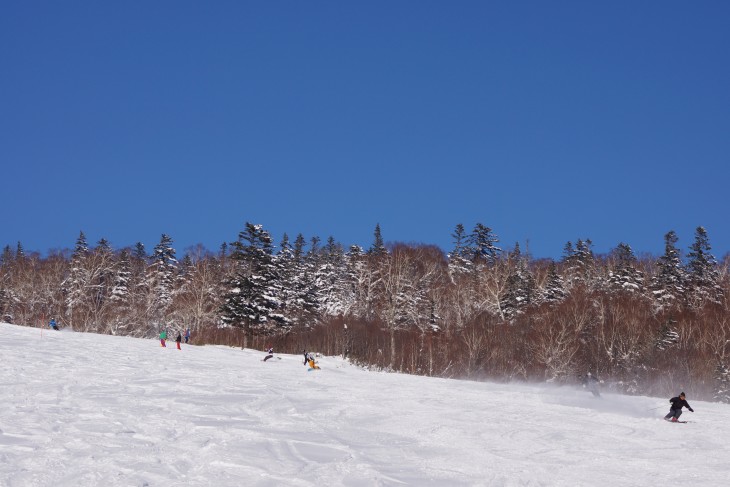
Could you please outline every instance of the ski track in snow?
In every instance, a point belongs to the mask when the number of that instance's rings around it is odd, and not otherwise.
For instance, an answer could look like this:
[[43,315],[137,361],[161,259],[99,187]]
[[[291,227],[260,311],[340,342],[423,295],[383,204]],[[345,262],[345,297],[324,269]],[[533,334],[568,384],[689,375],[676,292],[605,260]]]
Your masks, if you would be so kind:
[[45,330],[0,324],[0,485],[10,487],[45,486],[467,486],[576,486],[595,485],[658,486],[680,481],[690,486],[724,486],[730,484],[730,406],[687,399],[697,412],[682,414],[691,424],[673,425],[661,420],[668,410],[668,399],[607,395],[598,400],[583,390],[449,380],[364,371],[337,358],[321,357],[322,371],[308,371],[299,356],[276,354],[281,359],[262,362],[263,351],[210,346],[159,347],[159,341]]

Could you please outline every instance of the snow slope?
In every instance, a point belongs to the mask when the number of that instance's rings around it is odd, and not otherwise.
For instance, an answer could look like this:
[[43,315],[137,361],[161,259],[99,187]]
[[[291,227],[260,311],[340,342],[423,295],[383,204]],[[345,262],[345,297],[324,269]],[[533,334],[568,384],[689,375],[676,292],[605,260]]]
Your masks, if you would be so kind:
[[220,347],[161,348],[158,341],[36,329],[0,324],[0,486],[23,486],[506,486],[667,485],[678,480],[690,487],[730,485],[730,406],[687,399],[697,412],[682,415],[690,424],[671,424],[660,419],[668,410],[668,398],[612,396],[596,399],[581,390],[447,380],[363,371],[337,358],[321,358],[322,370],[309,372],[299,356],[284,355],[263,363],[264,352]]

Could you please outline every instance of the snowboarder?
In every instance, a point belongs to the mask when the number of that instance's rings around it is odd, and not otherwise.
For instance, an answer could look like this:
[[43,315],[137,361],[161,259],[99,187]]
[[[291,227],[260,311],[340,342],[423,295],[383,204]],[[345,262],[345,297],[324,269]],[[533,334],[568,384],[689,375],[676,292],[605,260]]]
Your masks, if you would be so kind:
[[318,370],[321,368],[316,364],[315,359],[315,355],[312,353],[306,353],[305,351],[305,365],[309,364],[309,370]]
[[596,397],[600,397],[600,393],[598,388],[599,380],[588,371],[585,377],[583,386],[589,391]]
[[686,400],[685,392],[681,392],[678,397],[674,397],[669,400],[671,404],[669,413],[664,417],[665,420],[674,422],[678,422],[678,418],[681,416],[683,407],[686,407],[690,412],[694,412]]
[[181,350],[181,344],[182,338],[181,333],[179,330],[178,333],[176,337],[176,345],[178,350]]
[[185,343],[187,344],[189,340],[190,336],[190,330],[188,327],[185,332],[184,339],[185,339]]
[[159,337],[160,339],[161,347],[166,347],[166,343],[167,335],[166,330],[163,329],[160,333]]
[[58,330],[58,326],[56,320],[55,322],[55,318],[52,318],[49,323],[49,327],[54,330]]
[[263,361],[266,361],[272,358],[273,358],[273,347],[269,347],[267,351],[267,355],[264,357]]

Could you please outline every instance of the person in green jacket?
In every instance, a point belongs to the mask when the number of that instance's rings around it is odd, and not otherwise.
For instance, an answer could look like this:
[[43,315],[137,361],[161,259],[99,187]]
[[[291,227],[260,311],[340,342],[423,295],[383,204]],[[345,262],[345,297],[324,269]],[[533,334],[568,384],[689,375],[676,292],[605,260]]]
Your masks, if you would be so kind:
[[160,334],[159,336],[160,338],[161,347],[166,347],[166,341],[167,335],[166,330],[163,329]]

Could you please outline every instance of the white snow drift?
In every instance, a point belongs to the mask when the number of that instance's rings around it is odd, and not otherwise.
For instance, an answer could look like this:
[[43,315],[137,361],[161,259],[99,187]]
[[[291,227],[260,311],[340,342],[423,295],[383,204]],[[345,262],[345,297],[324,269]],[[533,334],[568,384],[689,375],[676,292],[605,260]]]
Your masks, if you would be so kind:
[[157,341],[0,325],[0,485],[5,486],[471,486],[586,486],[590,485],[661,486],[681,482],[689,487],[724,486],[730,482],[730,406],[689,400],[696,412],[682,415],[692,423],[671,425],[660,418],[668,411],[668,399],[606,395],[599,400],[582,390],[448,380],[363,371],[337,358],[322,357],[320,371],[307,371],[300,356],[286,355],[263,363],[264,352],[211,346],[160,347]]

